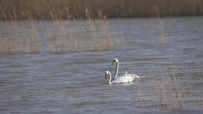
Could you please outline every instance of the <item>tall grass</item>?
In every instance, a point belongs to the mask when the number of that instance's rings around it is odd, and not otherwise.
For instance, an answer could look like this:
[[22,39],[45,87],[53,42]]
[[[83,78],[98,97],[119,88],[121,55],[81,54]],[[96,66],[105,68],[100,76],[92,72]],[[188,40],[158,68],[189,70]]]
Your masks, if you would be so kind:
[[[113,38],[115,34],[114,35],[110,33],[109,26],[107,22],[105,20],[105,15],[104,15],[99,11],[98,10],[98,14],[100,18],[96,20],[92,20],[91,14],[87,8],[86,10],[86,15],[88,19],[85,21],[88,23],[79,23],[77,22],[81,20],[67,20],[61,21],[61,18],[55,17],[52,14],[52,28],[53,28],[50,34],[51,35],[47,35],[46,42],[46,46],[48,51],[53,52],[71,51],[90,50],[100,50],[111,49],[121,46],[117,42],[113,41],[112,37]],[[68,9],[66,14],[70,14]],[[86,28],[86,30],[83,29]]]
[[[90,0],[42,0],[44,1],[38,0],[17,0],[19,1],[13,0],[0,0],[0,5],[6,13],[0,12],[0,19],[11,19],[11,16],[15,17],[18,19],[23,19],[27,17],[21,13],[30,12],[34,19],[51,19],[50,12],[53,12],[54,17],[59,17],[63,19],[67,19],[70,18],[66,13],[67,7],[70,12],[68,13],[70,14],[72,19],[76,19],[87,18],[85,9],[88,8],[91,13],[93,18],[99,18],[98,11],[99,10],[109,17],[109,18],[114,17],[114,18],[123,17],[156,17],[157,14],[155,9],[154,6],[157,6],[158,11],[159,9],[160,16],[184,16],[199,15],[203,15],[203,1],[201,0],[126,0]],[[15,11],[15,13],[12,12]]]
[[[106,19],[112,17],[131,17],[150,16],[158,17],[159,23],[159,31],[161,46],[167,42],[164,36],[164,29],[160,17],[163,16],[199,15],[203,14],[203,0],[152,0],[131,0],[127,1],[121,0],[79,0],[53,0],[41,0],[43,1],[35,0],[18,1],[14,0],[1,0],[0,13],[0,39],[0,53],[6,53],[33,52],[40,53],[45,47],[47,52],[67,52],[93,50],[104,50],[108,49],[121,48],[126,45],[127,45],[124,38],[119,38],[113,27],[107,23]],[[189,82],[186,83],[182,80],[183,78],[179,76],[173,62],[170,62],[171,70],[170,72],[166,67],[158,73],[162,75],[161,77],[156,74],[155,69],[149,67],[149,75],[147,79],[150,82],[145,85],[142,83],[142,79],[136,81],[135,87],[142,107],[146,107],[153,106],[158,107],[173,108],[171,109],[188,107],[199,108],[203,108],[203,95],[202,91],[195,90],[195,93],[192,86]],[[37,29],[36,19],[50,19],[51,26],[48,28],[44,28],[46,27],[45,23],[40,23],[43,28],[41,29]],[[198,62],[195,62],[199,79],[201,82],[199,88],[202,90],[203,83]],[[78,21],[86,19],[86,23],[78,23]],[[154,36],[151,41],[154,45]],[[44,37],[39,37],[41,32]],[[17,21],[22,18],[25,21]],[[154,30],[153,25],[151,30]],[[190,80],[191,76],[187,79]]]
[[[178,70],[171,59],[167,61],[170,62],[170,66],[168,63],[167,68],[163,61],[163,67],[157,71],[157,69],[153,69],[153,67],[149,67],[148,73],[147,77],[146,75],[143,79],[136,80],[135,86],[134,86],[141,106],[144,108],[159,108],[178,109],[182,108],[189,109],[202,109],[203,105],[203,98],[202,100],[203,93],[202,89],[203,85],[201,85],[203,80],[201,79],[196,82],[197,83],[191,82],[192,78],[190,73],[188,72],[184,73],[184,75],[179,75]],[[198,76],[199,75],[198,70],[194,75]],[[185,69],[189,71],[188,66],[185,66]]]
[[[73,17],[67,7],[65,13],[58,10],[50,10],[49,15],[51,20],[49,28],[45,28],[41,29],[37,28],[39,20],[34,20],[33,16],[30,11],[21,12],[25,19],[22,21],[17,20],[17,17],[10,15],[10,21],[7,17],[6,12],[2,7],[0,11],[4,13],[5,20],[1,20],[1,32],[0,36],[1,42],[0,49],[0,53],[7,53],[30,52],[41,52],[45,47],[48,52],[80,51],[83,50],[99,50],[112,49],[121,46],[122,43],[115,42],[112,38],[117,35],[110,32],[115,28],[111,28],[106,21],[106,16],[102,12],[98,10],[98,14],[97,14],[99,18],[96,20],[92,20],[92,15],[89,9],[85,9],[86,12],[87,22],[84,27],[83,23],[77,23],[81,20],[60,20],[63,18],[62,15],[66,15],[69,19]],[[39,38],[39,33],[44,34],[43,37]],[[44,23],[39,24],[43,27],[45,27],[48,25],[44,25]],[[14,9],[13,14],[17,14]],[[119,40],[116,36],[115,40]]]
[[155,4],[154,7],[156,11],[157,17],[159,20],[159,24],[160,30],[159,28],[160,38],[161,44],[164,45],[165,43],[164,34],[163,23],[161,22],[159,9],[158,8]]
[[[1,31],[0,36],[1,42],[0,49],[0,53],[9,53],[26,52],[39,52],[41,51],[41,47],[40,40],[38,36],[38,31],[35,26],[35,22],[29,12],[25,12],[27,13],[23,14],[27,16],[27,20],[23,21],[24,22],[23,25],[25,27],[20,27],[22,23],[18,21],[15,20],[17,19],[14,15],[14,17],[11,16],[10,18],[12,17],[12,20],[1,20]],[[3,16],[7,17],[6,15]],[[12,12],[15,13],[15,11]],[[20,28],[22,29],[19,29]]]
[[[148,0],[144,1],[138,0],[131,0],[127,1],[121,0],[109,0],[111,1],[103,0],[93,0],[95,1],[87,0],[53,0],[45,0],[41,1],[37,0],[34,1],[30,0],[22,1],[10,0],[6,1],[4,0],[0,0],[0,17],[1,21],[0,46],[0,53],[30,52],[40,52],[46,47],[46,51],[53,52],[73,51],[88,50],[103,50],[108,49],[121,48],[129,44],[126,44],[125,38],[120,38],[115,31],[115,28],[107,23],[106,18],[117,17],[141,17],[145,16],[152,17],[158,17],[159,23],[159,29],[160,41],[163,46],[166,42],[164,35],[164,30],[163,25],[160,18],[162,16],[199,15],[203,15],[203,2],[200,0],[155,0],[154,1]],[[36,20],[38,19],[47,19],[51,20],[51,30],[45,28],[40,31],[37,29]],[[84,20],[85,18],[88,22],[87,27],[83,30],[85,28],[76,21]],[[46,33],[43,38],[40,38],[38,34],[42,32]],[[20,23],[20,25],[17,21],[22,19],[25,20]],[[151,41],[154,45],[154,36]],[[20,26],[23,29],[19,30]]]

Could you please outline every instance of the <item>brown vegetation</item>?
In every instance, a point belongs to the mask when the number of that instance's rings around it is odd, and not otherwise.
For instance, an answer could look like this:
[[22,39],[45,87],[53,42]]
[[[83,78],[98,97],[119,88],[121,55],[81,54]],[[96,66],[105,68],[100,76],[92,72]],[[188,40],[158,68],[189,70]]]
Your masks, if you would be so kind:
[[[101,50],[118,48],[122,48],[126,42],[124,38],[118,38],[113,27],[109,26],[105,19],[111,17],[158,17],[159,23],[159,32],[161,45],[167,44],[167,39],[164,38],[164,29],[160,17],[165,16],[203,15],[203,0],[0,0],[0,25],[0,53],[36,52],[40,52],[44,49],[49,52],[61,52],[65,51],[68,52],[84,50]],[[145,79],[150,82],[142,84],[142,79],[138,80],[135,85],[135,89],[142,107],[153,106],[157,107],[161,106],[174,109],[176,108],[193,107],[193,108],[197,107],[201,109],[203,106],[203,93],[197,90],[194,92],[191,84],[184,84],[174,67],[173,62],[171,62],[171,73],[165,68],[159,73],[163,76],[158,78],[155,72],[156,69],[149,68],[149,77]],[[36,19],[50,19],[49,28],[42,28],[45,27],[41,21],[41,29],[37,28]],[[87,22],[85,26],[87,30],[84,31],[82,25],[76,22],[81,19],[86,19]],[[198,64],[195,62],[200,80],[202,80]],[[43,33],[42,37],[39,38],[39,32]],[[24,19],[24,21],[15,21],[19,19]],[[151,41],[154,45],[154,36]],[[202,90],[202,86],[198,89]],[[151,30],[154,30],[153,25]],[[98,20],[91,20],[95,18]],[[66,20],[60,20],[62,19],[68,19]],[[185,80],[190,80],[190,78]]]
[[[148,76],[136,80],[135,86],[136,94],[137,94],[140,105],[144,108],[160,108],[177,109],[181,108],[190,109],[202,109],[203,105],[203,100],[202,98],[203,94],[201,90],[202,90],[202,83],[203,81],[201,77],[199,77],[199,82],[195,82],[197,83],[195,84],[191,82],[195,76],[198,77],[199,73],[199,71],[198,73],[199,68],[197,68],[197,72],[192,74],[188,72],[185,73],[184,76],[178,73],[178,69],[176,69],[174,63],[170,60],[169,60],[171,68],[166,68],[166,66],[164,63],[162,68],[157,72],[157,69],[153,69],[152,67],[149,67]],[[188,66],[185,66],[185,69],[188,69]]]
[[[99,19],[92,21],[91,14],[87,8],[86,13],[87,20],[81,21],[79,20],[61,20],[58,17],[51,14],[51,20],[46,22],[50,24],[44,24],[42,20],[40,21],[34,20],[32,16],[27,13],[26,16],[26,20],[21,21],[15,20],[0,20],[1,24],[0,25],[0,31],[1,29],[0,36],[0,53],[14,53],[35,52],[40,52],[45,49],[48,52],[71,52],[75,51],[94,50],[102,50],[118,48],[122,48],[124,43],[120,42],[116,34],[113,34],[114,29],[109,26],[104,15],[98,10],[98,14]],[[80,23],[76,22],[80,21]]]
[[91,12],[91,18],[99,18],[98,11],[100,11],[109,18],[128,17],[156,17],[158,11],[160,16],[186,16],[199,15],[203,15],[203,0],[0,0],[0,19],[27,19],[27,15],[31,16],[35,19],[51,19],[54,17],[61,19],[71,19],[69,18],[79,19],[88,18],[86,15],[86,8]]
[[[167,39],[164,38],[164,29],[162,23],[160,19],[161,16],[171,16],[194,15],[203,15],[203,0],[141,0],[83,0],[0,0],[0,17],[1,21],[0,28],[1,31],[0,36],[0,53],[33,52],[40,52],[44,49],[50,52],[72,51],[85,50],[100,50],[117,48],[117,47],[121,48],[126,45],[126,40],[118,37],[113,27],[109,26],[105,19],[113,17],[117,18],[124,17],[158,17],[159,21],[159,27],[160,41],[162,45],[167,44]],[[51,20],[52,27],[50,27],[51,31],[46,29],[40,29],[44,35],[44,38],[39,37],[39,31],[36,24],[36,19],[47,19]],[[87,28],[86,26],[87,31],[81,30],[85,28],[83,28],[76,21],[82,19],[86,19],[88,22]],[[20,25],[16,20],[20,20],[23,19]],[[45,27],[42,22],[40,26]],[[151,40],[154,45],[154,38]],[[63,19],[67,19],[68,20],[60,21]],[[98,20],[91,20],[96,18]]]

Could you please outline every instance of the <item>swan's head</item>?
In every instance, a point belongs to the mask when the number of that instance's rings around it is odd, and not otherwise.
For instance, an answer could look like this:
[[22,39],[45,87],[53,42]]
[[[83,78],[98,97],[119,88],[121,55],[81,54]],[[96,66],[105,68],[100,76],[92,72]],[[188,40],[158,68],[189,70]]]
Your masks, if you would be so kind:
[[119,59],[115,58],[112,63],[113,66],[113,64],[118,62],[118,60]]
[[105,73],[105,79],[107,79],[110,73],[111,72],[107,71]]

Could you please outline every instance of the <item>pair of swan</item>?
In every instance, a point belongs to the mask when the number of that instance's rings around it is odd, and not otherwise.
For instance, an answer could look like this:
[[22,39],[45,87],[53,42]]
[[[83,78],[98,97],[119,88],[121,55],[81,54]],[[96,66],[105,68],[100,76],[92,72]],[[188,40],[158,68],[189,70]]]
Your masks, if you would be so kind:
[[106,80],[109,76],[109,84],[118,83],[128,83],[132,82],[135,78],[140,78],[140,77],[134,74],[128,74],[126,70],[126,74],[125,72],[124,76],[116,77],[118,76],[119,62],[117,58],[115,58],[112,63],[112,66],[115,62],[116,64],[116,69],[113,79],[110,72],[108,71],[105,72],[105,78]]

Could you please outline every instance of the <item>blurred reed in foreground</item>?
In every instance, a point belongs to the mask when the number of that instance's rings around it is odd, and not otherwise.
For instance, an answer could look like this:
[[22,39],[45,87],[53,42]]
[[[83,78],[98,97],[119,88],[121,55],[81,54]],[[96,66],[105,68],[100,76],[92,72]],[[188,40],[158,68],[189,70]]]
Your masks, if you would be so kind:
[[[177,109],[182,109],[180,108],[189,109],[202,109],[203,107],[203,90],[202,92],[203,86],[203,80],[201,75],[198,71],[200,70],[197,66],[197,72],[191,73],[190,72],[178,73],[178,69],[176,69],[174,63],[170,60],[171,61],[170,65],[171,67],[170,68],[163,64],[162,68],[157,70],[158,69],[152,69],[154,68],[150,67],[149,66],[148,75],[143,78],[136,80],[135,86],[136,93],[141,107],[144,108],[158,108]],[[188,70],[191,66],[187,65],[183,67]],[[192,64],[195,64],[198,66],[196,62]],[[192,80],[197,80],[194,82],[190,80]]]

